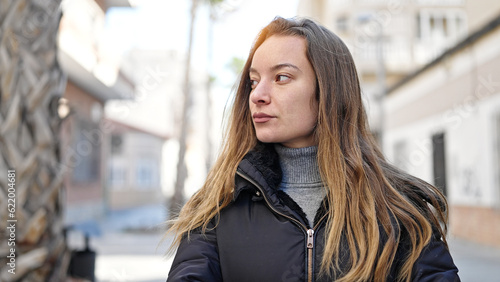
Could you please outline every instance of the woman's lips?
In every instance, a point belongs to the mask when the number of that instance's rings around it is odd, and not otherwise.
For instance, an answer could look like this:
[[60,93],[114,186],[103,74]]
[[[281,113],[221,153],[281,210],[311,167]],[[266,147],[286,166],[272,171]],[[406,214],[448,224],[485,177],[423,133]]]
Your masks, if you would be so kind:
[[255,123],[263,123],[267,122],[272,119],[276,117],[272,116],[269,115],[264,113],[263,113],[257,113],[253,114],[253,119]]

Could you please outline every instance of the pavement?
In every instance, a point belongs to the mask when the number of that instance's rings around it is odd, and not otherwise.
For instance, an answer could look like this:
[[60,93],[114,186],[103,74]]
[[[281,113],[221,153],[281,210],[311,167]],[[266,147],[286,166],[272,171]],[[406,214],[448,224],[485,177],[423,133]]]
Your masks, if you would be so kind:
[[497,248],[480,244],[462,239],[453,237],[448,239],[450,251],[455,263],[459,270],[459,274],[461,281],[470,282],[500,282],[500,248]]
[[[95,274],[97,282],[120,282],[124,281],[143,282],[150,282],[165,281],[173,258],[164,256],[171,242],[171,237],[164,237],[164,223],[165,215],[164,208],[160,206],[150,206],[137,209],[112,213],[99,224],[100,232],[90,239],[90,247],[97,252]],[[449,240],[450,251],[455,263],[459,269],[459,275],[462,281],[469,282],[500,282],[500,248],[496,248],[479,244],[458,238],[452,237]],[[84,249],[83,235],[73,231],[68,238],[70,247],[74,249]]]
[[168,242],[162,245],[160,244],[163,234],[159,233],[150,234],[144,233],[111,233],[95,241],[95,248],[98,253],[95,272],[97,281],[118,281],[137,281],[148,282],[165,281],[167,277],[173,257],[169,258],[165,257],[166,248]]
[[150,282],[165,281],[167,277],[173,257],[166,257],[166,252],[171,242],[171,238],[164,238],[166,213],[164,206],[149,206],[133,209],[111,212],[100,222],[89,223],[78,226],[68,234],[68,244],[72,250],[81,250],[85,249],[84,233],[90,233],[89,248],[97,253],[95,264],[95,277],[97,282]]

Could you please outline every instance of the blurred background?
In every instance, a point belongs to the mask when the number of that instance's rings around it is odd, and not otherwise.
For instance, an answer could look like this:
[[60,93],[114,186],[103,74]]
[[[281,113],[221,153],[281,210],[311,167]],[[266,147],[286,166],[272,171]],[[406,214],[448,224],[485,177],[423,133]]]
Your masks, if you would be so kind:
[[500,2],[496,0],[200,0],[182,1],[160,0],[0,0],[0,174],[0,222],[2,238],[9,238],[6,228],[10,213],[6,208],[9,197],[7,170],[15,170],[16,274],[8,273],[10,248],[3,239],[0,248],[0,281],[165,281],[172,258],[164,256],[170,237],[164,237],[165,223],[202,184],[218,152],[224,126],[224,113],[230,105],[235,83],[258,31],[275,17],[309,17],[325,25],[343,39],[355,58],[371,128],[389,161],[442,189],[450,204],[450,247],[463,281],[500,281],[500,111]]

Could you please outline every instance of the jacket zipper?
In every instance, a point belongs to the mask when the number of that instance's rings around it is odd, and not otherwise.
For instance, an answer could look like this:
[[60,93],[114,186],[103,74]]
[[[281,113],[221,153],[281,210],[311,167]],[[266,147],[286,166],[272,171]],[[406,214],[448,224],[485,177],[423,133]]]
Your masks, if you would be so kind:
[[313,229],[309,229],[303,224],[295,218],[288,216],[276,210],[269,202],[264,192],[262,187],[252,179],[241,172],[237,171],[236,173],[241,177],[248,181],[252,184],[259,190],[268,206],[273,212],[290,220],[300,227],[305,231],[307,235],[307,239],[306,244],[308,251],[308,260],[307,258],[308,268],[307,266],[308,277],[307,281],[312,282],[313,276],[313,265],[312,261],[313,259],[314,237],[314,231],[319,225],[326,215],[321,218]]
[[308,231],[307,229],[307,239],[308,259],[308,281],[312,281],[313,264],[312,261],[313,256],[314,238],[314,231],[313,229],[309,229]]

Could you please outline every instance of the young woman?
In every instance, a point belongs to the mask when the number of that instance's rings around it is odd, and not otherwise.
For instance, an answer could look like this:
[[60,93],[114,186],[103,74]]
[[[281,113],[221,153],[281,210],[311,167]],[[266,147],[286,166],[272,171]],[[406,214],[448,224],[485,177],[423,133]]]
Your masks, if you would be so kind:
[[225,143],[221,154],[202,188],[187,202],[171,229],[176,235],[174,246],[179,246],[167,281],[459,281],[456,268],[449,253],[445,239],[447,215],[446,199],[435,187],[392,166],[383,157],[369,131],[362,102],[358,78],[352,57],[343,42],[330,31],[310,20],[277,18],[261,31],[246,62],[235,98]]

